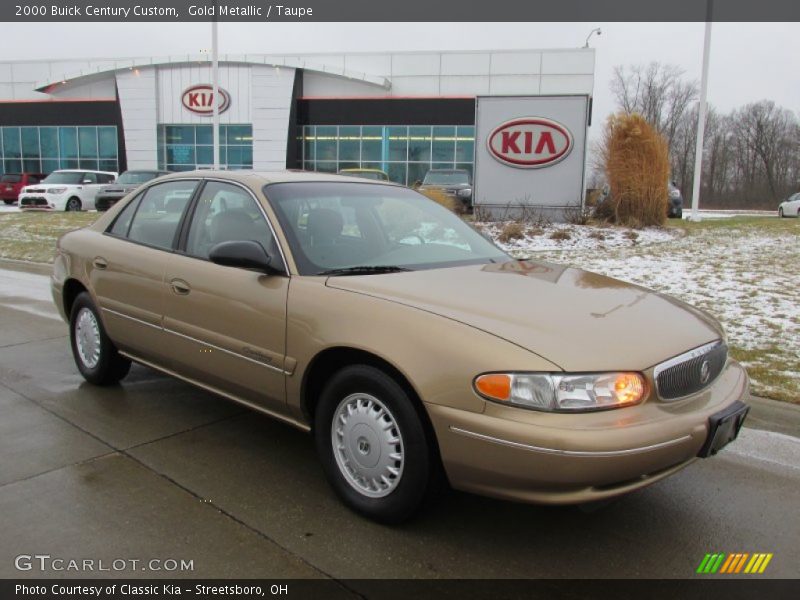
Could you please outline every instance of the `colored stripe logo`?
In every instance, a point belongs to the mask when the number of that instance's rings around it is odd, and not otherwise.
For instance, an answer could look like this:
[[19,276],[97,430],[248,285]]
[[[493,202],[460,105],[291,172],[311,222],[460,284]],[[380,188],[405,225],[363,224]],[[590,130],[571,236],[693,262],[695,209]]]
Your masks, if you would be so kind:
[[765,572],[767,566],[773,557],[773,553],[707,553],[696,570],[697,574],[760,574]]

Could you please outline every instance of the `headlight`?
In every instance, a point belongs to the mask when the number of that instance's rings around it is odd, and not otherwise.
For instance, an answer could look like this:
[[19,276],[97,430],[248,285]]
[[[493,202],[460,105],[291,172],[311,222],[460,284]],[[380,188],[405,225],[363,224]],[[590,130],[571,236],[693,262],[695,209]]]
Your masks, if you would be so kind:
[[471,195],[473,191],[469,188],[463,188],[465,189],[458,190],[457,195],[460,197],[467,197]]
[[581,374],[517,373],[491,373],[478,376],[474,381],[474,387],[478,394],[490,400],[523,408],[554,412],[576,412],[609,409],[637,404],[643,400],[647,391],[646,381],[640,373],[628,372]]
[[67,189],[66,187],[55,187],[51,188],[47,188],[46,193],[55,194],[60,194],[64,193]]

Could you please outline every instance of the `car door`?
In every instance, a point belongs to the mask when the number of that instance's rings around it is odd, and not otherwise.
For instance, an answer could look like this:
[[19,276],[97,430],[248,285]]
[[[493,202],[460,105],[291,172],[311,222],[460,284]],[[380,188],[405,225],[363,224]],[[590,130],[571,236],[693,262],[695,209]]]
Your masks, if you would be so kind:
[[[178,252],[171,256],[167,264],[164,327],[169,337],[177,371],[187,377],[265,409],[280,413],[285,411],[285,357],[286,305],[289,283],[284,263],[270,226],[260,205],[249,190],[234,183],[208,180],[200,191],[184,230]],[[283,274],[269,274],[214,264],[208,259],[211,248],[222,241],[256,240],[266,249]]]
[[[199,179],[166,182],[150,186],[131,200],[117,216],[95,247],[89,248],[88,274],[109,335],[119,348],[141,359],[169,368],[171,355],[166,346],[162,323],[165,290],[165,272],[167,260],[173,251],[182,219]],[[166,198],[179,198],[167,205]]]

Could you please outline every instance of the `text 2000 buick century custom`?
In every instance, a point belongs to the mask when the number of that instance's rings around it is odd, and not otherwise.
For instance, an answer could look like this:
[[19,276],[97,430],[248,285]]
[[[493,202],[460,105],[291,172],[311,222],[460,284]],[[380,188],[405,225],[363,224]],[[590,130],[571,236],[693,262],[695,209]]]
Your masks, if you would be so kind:
[[728,356],[724,333],[714,318],[674,299],[606,277],[556,265],[512,260],[453,214],[414,191],[398,186],[324,174],[201,171],[162,177],[125,198],[90,227],[66,234],[58,243],[52,296],[70,326],[73,354],[82,376],[97,385],[115,383],[127,375],[131,361],[146,364],[313,433],[328,480],[347,505],[382,522],[408,518],[444,476],[454,488],[502,498],[543,503],[579,503],[612,497],[648,485],[717,450],[735,438],[747,413],[748,380],[744,369]]

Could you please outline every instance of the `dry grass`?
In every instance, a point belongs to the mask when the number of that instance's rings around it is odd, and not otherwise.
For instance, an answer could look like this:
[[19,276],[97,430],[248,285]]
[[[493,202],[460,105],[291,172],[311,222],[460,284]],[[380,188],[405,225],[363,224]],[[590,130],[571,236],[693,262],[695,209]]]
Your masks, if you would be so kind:
[[571,236],[569,232],[564,230],[555,230],[549,237],[550,239],[563,241],[571,239]]
[[666,140],[638,114],[628,115],[623,114],[610,117],[605,130],[602,145],[602,156],[611,191],[607,213],[615,223],[631,227],[662,226],[666,220],[668,196],[667,183],[669,175],[669,156]]
[[512,240],[517,239],[521,239],[525,237],[525,226],[519,222],[508,222],[503,228],[498,237],[498,240],[504,243],[507,243]]
[[38,212],[27,212],[25,213],[0,213],[0,258],[4,258],[44,263],[52,263],[54,256],[56,242],[60,236],[69,231],[91,225],[103,213],[89,212],[50,213]]

